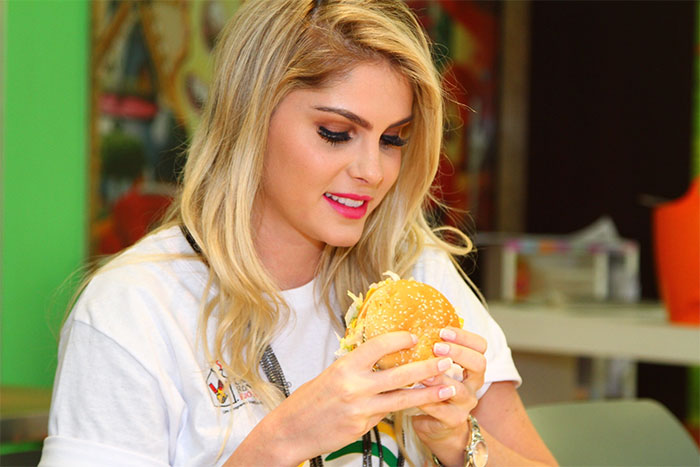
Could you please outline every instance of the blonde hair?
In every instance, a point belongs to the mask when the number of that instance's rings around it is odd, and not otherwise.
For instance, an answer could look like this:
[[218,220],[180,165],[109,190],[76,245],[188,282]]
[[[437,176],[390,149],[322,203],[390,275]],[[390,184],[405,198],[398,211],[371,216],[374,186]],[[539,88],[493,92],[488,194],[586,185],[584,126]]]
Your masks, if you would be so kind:
[[[457,245],[446,241],[426,222],[426,203],[436,202],[430,190],[441,152],[444,102],[440,76],[432,62],[430,44],[415,16],[401,0],[331,0],[317,6],[312,0],[247,0],[223,32],[216,49],[215,76],[202,120],[193,138],[185,168],[182,189],[169,216],[169,224],[183,223],[200,247],[209,266],[210,281],[202,301],[201,337],[209,359],[223,361],[229,378],[246,380],[267,406],[274,407],[281,399],[281,394],[259,373],[258,364],[273,335],[270,330],[283,323],[288,311],[277,286],[263,266],[253,245],[253,204],[260,189],[269,122],[276,106],[291,90],[327,86],[361,62],[386,61],[410,82],[414,97],[411,139],[403,151],[399,178],[378,208],[368,218],[361,239],[352,247],[325,246],[317,270],[317,285],[325,302],[340,327],[340,314],[349,306],[347,291],[362,292],[388,269],[405,276],[428,243],[452,254],[465,255],[472,247],[467,237],[457,231],[460,241]],[[208,343],[206,332],[211,319],[216,321],[214,340]]]

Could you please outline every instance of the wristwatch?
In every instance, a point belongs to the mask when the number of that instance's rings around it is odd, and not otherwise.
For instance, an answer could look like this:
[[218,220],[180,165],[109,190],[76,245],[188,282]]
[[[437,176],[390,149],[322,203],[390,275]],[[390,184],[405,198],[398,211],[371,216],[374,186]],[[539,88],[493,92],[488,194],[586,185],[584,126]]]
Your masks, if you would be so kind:
[[465,466],[472,467],[485,467],[488,459],[488,449],[484,438],[481,433],[479,425],[476,419],[470,413],[469,417],[470,431],[470,438],[469,443],[466,448],[466,461]]
[[[470,427],[470,435],[469,442],[465,449],[465,462],[464,467],[485,467],[488,459],[488,450],[485,440],[480,431],[480,428],[476,419],[470,414],[468,419]],[[432,459],[435,466],[441,467],[442,465],[437,457],[433,453]]]

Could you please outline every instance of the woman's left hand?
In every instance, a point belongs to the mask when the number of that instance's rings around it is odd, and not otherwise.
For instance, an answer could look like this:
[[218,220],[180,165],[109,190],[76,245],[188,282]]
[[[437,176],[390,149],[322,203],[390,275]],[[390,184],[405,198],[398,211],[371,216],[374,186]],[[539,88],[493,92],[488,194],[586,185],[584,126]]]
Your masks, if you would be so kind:
[[454,394],[450,399],[419,407],[426,414],[413,416],[413,425],[417,435],[430,451],[438,457],[443,465],[464,465],[464,451],[469,433],[468,416],[478,403],[476,392],[483,385],[486,366],[485,352],[487,344],[486,340],[478,335],[459,328],[449,327],[442,330],[440,335],[444,342],[435,343],[434,352],[436,356],[451,357],[453,361],[464,368],[464,380],[460,382],[450,378],[444,374],[422,382],[426,386],[448,385],[454,387]]

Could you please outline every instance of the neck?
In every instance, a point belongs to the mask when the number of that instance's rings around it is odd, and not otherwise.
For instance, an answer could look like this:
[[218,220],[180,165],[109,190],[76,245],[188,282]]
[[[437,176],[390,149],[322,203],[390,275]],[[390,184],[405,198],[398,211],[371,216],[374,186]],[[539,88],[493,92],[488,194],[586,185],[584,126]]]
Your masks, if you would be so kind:
[[323,242],[315,242],[296,233],[287,232],[266,228],[264,222],[257,225],[255,240],[255,246],[260,259],[264,267],[275,281],[280,290],[286,290],[299,287],[311,281],[314,277],[324,246]]
[[281,290],[286,290],[299,287],[309,282],[313,279],[320,256],[320,250],[308,248],[289,246],[291,245],[281,242],[274,242],[261,245],[265,241],[259,238],[256,242],[258,253],[265,268],[275,281]]

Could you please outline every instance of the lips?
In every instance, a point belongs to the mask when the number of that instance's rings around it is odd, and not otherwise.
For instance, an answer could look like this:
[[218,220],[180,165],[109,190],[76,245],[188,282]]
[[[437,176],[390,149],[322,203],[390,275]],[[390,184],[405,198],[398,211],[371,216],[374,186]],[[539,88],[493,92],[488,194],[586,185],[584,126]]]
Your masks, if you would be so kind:
[[369,196],[343,193],[325,193],[324,198],[339,214],[349,219],[359,219],[365,216],[369,202],[373,199]]

